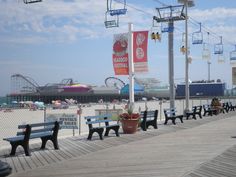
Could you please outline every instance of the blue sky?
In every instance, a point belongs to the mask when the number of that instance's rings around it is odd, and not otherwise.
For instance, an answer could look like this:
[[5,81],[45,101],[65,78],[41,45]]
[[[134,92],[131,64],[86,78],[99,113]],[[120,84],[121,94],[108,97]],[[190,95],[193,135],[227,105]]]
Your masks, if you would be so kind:
[[[84,84],[103,85],[106,77],[114,76],[112,61],[112,50],[113,34],[127,32],[128,28],[128,22],[132,22],[134,26],[134,30],[148,30],[152,31],[152,16],[156,14],[155,7],[163,7],[157,0],[127,0],[127,14],[120,17],[120,28],[114,28],[106,29],[104,25],[104,16],[106,9],[106,0],[44,0],[40,3],[30,4],[24,4],[22,0],[0,0],[0,80],[1,84],[0,95],[11,93],[10,82],[11,75],[17,73],[31,77],[40,85],[44,85],[48,83],[56,83],[65,78],[72,78],[76,81]],[[228,88],[232,88],[231,79],[231,67],[229,59],[229,52],[233,50],[236,43],[236,0],[213,0],[209,1],[203,0],[196,0],[195,7],[189,8],[189,14],[192,19],[189,25],[189,29],[190,33],[199,29],[194,20],[202,23],[204,36],[206,39],[206,31],[210,29],[211,69],[211,79],[221,79],[227,83]],[[164,84],[168,84],[168,51],[167,34],[163,33],[161,43],[149,40],[148,50],[149,70],[147,74],[137,74],[136,77],[153,77],[159,80]],[[184,22],[175,22],[176,29],[174,33],[175,59],[175,79],[176,83],[184,81],[185,71],[185,63],[184,56],[179,51],[184,30]],[[202,53],[202,46],[190,45],[190,56],[194,59],[189,67],[189,76],[190,80],[198,80],[207,79],[207,62],[201,59]],[[217,63],[217,56],[213,54],[213,50],[214,44],[219,42],[219,36],[223,36],[224,51],[225,63]],[[177,0],[159,0],[168,5],[177,5]],[[119,78],[127,82],[127,76],[119,76]],[[119,3],[114,3],[117,8]]]

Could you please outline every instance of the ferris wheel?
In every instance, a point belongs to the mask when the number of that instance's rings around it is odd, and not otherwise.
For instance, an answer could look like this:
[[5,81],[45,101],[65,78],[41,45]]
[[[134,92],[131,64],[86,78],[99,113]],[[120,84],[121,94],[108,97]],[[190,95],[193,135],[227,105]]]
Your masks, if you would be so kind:
[[107,87],[114,87],[118,89],[120,89],[124,87],[125,85],[125,84],[121,79],[114,77],[109,77],[105,79],[105,83]]

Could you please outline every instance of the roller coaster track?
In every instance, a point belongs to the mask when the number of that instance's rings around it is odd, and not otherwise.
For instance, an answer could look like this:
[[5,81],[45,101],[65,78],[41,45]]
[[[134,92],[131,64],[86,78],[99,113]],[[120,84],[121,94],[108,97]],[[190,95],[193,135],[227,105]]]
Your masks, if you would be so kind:
[[11,81],[14,83],[11,83],[16,85],[16,82],[19,81],[25,81],[23,82],[27,84],[23,84],[26,86],[26,85],[28,86],[29,85],[33,88],[38,92],[40,92],[40,88],[39,90],[40,86],[37,84],[38,83],[31,78],[27,76],[24,76],[20,74],[15,74],[11,76]]

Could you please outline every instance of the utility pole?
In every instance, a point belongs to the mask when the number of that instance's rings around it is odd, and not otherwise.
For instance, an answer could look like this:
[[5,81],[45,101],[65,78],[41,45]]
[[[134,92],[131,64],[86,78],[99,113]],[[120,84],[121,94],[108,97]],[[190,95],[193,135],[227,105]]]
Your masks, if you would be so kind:
[[[168,33],[168,45],[169,50],[168,54],[169,58],[169,85],[170,101],[170,108],[175,108],[175,101],[174,103],[175,98],[175,94],[174,79],[174,60],[173,43],[174,36],[173,34],[173,30],[170,30]],[[174,23],[172,20],[168,22],[168,28],[170,29],[174,29]]]
[[169,92],[170,98],[169,96],[170,102],[170,109],[174,109],[175,107],[175,96],[174,77],[174,52],[173,48],[174,42],[174,21],[185,20],[185,16],[183,12],[184,8],[184,6],[182,5],[179,5],[175,6],[169,6],[160,8],[156,8],[157,12],[157,16],[153,16],[153,22],[160,23],[168,23],[168,29],[163,32],[168,32],[168,44],[169,72],[169,88],[170,86]]
[[134,24],[130,23],[128,25],[129,32],[128,33],[128,48],[129,64],[129,109],[134,109],[134,71],[133,54],[133,31],[132,33],[133,29],[133,25]]
[[207,62],[208,66],[208,80],[210,83],[210,66],[211,62],[209,61]]
[[188,7],[193,7],[194,5],[194,1],[192,0],[178,0],[179,3],[184,4],[185,10],[185,46],[186,50],[185,55],[185,98],[186,102],[185,107],[186,105],[185,109],[185,112],[189,111],[189,61],[188,57],[189,53],[188,40]]

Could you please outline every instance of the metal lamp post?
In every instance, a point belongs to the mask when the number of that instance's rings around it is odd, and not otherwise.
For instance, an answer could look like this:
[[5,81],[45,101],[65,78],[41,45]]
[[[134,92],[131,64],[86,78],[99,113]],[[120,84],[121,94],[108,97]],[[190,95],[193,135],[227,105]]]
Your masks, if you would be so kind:
[[194,5],[194,1],[192,0],[178,0],[179,3],[184,4],[185,8],[185,17],[186,15],[185,22],[185,46],[186,50],[185,55],[185,97],[186,103],[185,112],[189,110],[189,64],[188,57],[189,53],[188,46],[188,7],[193,7]]

